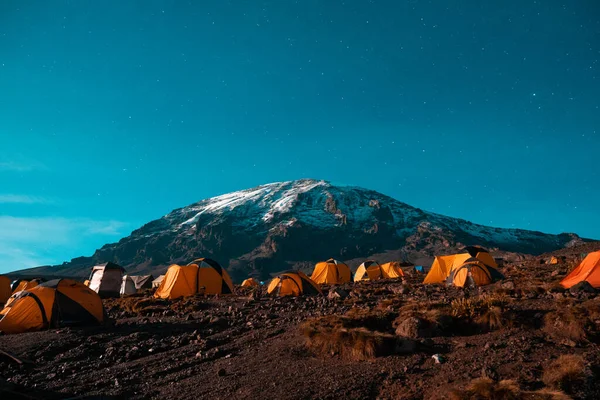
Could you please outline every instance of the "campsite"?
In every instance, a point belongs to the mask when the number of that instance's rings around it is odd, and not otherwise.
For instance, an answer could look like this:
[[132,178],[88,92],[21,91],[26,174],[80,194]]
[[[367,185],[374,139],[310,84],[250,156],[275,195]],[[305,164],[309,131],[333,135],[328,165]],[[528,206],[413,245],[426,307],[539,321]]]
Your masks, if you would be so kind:
[[[315,278],[331,277],[341,271],[339,284],[315,284],[306,273],[292,271],[279,274],[270,284],[235,286],[235,293],[163,295],[153,288],[102,300],[108,320],[104,323],[0,336],[0,348],[16,359],[0,355],[0,369],[6,381],[2,383],[2,398],[87,398],[133,399],[272,398],[488,399],[496,398],[535,399],[591,399],[600,397],[600,387],[597,383],[600,360],[600,297],[592,285],[570,284],[578,275],[585,284],[590,267],[595,258],[600,245],[594,242],[498,267],[502,280],[463,287],[455,284],[423,283],[427,275],[398,267],[399,277],[349,280],[345,263],[331,260],[315,265]],[[165,284],[176,273],[190,286],[196,280],[189,271],[229,289],[229,279],[203,271],[201,266],[219,268],[213,260],[202,259],[166,273]],[[474,258],[466,251],[455,256],[464,261]],[[583,253],[590,253],[589,261],[580,262]],[[477,256],[491,263],[489,254]],[[373,261],[364,270],[372,274]],[[559,285],[568,276],[568,288]],[[552,262],[555,255],[563,262]]]
[[0,400],[340,400],[600,400],[600,4],[600,0],[512,0],[498,1],[364,0],[44,1],[0,0]]

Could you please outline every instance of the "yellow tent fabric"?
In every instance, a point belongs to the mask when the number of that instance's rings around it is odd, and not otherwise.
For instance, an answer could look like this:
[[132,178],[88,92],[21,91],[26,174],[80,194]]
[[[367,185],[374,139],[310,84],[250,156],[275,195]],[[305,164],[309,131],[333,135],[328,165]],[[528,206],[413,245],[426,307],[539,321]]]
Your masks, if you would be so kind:
[[444,256],[439,256],[435,257],[434,261],[430,270],[425,278],[423,283],[428,284],[440,283],[444,283],[449,274],[452,269],[453,265],[460,266],[468,259],[472,257],[467,253],[464,254],[459,254]]
[[586,281],[595,288],[600,288],[600,251],[596,251],[588,254],[580,264],[559,283],[564,287],[569,288],[583,281]]
[[[13,287],[15,287],[12,293],[14,294],[14,293],[32,288],[40,284],[42,282],[38,279],[34,279],[29,281],[27,280],[19,280],[17,284],[17,281],[13,283]],[[15,286],[16,283],[16,288]]]
[[11,334],[65,326],[87,325],[103,323],[105,312],[99,295],[81,283],[67,279],[60,279],[43,283],[30,289],[18,292],[11,296],[5,307],[0,313],[0,332]]
[[157,298],[172,299],[189,296],[193,295],[197,293],[196,285],[197,281],[198,269],[198,265],[192,265],[182,266],[174,264],[169,267],[160,285],[154,295]]
[[402,263],[394,261],[396,262],[390,262],[381,264],[381,269],[382,277],[386,279],[400,278],[406,276],[400,266]]
[[171,265],[168,270],[154,295],[157,298],[172,299],[189,296],[199,293],[206,294],[229,294],[233,293],[233,284],[226,270],[221,267],[216,261],[207,258],[203,258],[194,261],[186,266],[175,265]]
[[244,280],[241,285],[243,287],[259,287],[260,285],[260,284],[256,279],[252,278],[247,278],[249,279]]
[[317,263],[310,278],[317,284],[343,284],[351,281],[351,270],[347,265],[339,261],[332,259],[326,261]]
[[470,258],[460,265],[453,265],[449,275],[446,281],[449,284],[459,287],[463,287],[473,285],[481,286],[490,284],[504,277],[494,268],[486,265],[479,259],[473,257]]
[[367,260],[360,265],[357,270],[354,277],[355,282],[363,280],[373,280],[382,279],[383,275],[380,265],[375,261],[371,260]]
[[481,261],[485,265],[493,268],[497,268],[496,260],[484,248],[477,246],[469,246],[464,249],[465,253],[443,256],[436,256],[430,270],[422,283],[429,284],[444,283],[448,277],[452,269],[460,267],[464,262],[470,258],[475,258]]
[[278,296],[289,296],[312,295],[322,294],[321,290],[317,284],[301,271],[289,271],[282,273],[272,279],[267,289],[267,293]]
[[462,250],[468,253],[473,257],[478,259],[486,265],[494,268],[498,268],[497,262],[488,251],[484,248],[480,246],[467,246]]
[[12,294],[11,285],[11,281],[8,277],[0,275],[0,305],[1,305],[5,304],[11,295]]

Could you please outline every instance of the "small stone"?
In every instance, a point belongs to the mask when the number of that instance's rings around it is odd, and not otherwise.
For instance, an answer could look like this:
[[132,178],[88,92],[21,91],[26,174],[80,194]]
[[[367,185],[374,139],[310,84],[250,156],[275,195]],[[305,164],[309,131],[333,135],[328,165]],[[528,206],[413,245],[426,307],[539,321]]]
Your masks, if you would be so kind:
[[434,359],[434,360],[436,364],[440,364],[444,362],[444,360],[441,354],[435,354],[430,358]]

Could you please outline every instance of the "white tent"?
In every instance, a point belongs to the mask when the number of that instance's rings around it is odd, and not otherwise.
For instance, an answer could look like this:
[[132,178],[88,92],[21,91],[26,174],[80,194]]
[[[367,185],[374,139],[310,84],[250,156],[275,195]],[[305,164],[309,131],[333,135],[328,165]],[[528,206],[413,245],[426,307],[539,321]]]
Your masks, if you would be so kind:
[[121,266],[110,262],[98,265],[97,265],[92,268],[91,274],[89,280],[89,288],[98,293],[102,298],[113,297],[119,297],[123,278],[124,270]]
[[132,294],[138,293],[133,279],[128,275],[124,275],[122,281],[120,292],[120,296]]

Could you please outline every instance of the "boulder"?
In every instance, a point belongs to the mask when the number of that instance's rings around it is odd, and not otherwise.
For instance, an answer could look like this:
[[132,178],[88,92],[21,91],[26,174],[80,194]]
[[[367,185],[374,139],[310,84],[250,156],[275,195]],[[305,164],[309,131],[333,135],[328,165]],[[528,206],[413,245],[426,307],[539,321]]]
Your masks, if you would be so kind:
[[596,289],[588,282],[586,281],[582,281],[575,285],[570,288],[569,290],[571,294],[584,293],[596,293]]
[[329,291],[328,295],[328,299],[344,299],[348,297],[349,293],[343,289],[339,288],[333,288]]

